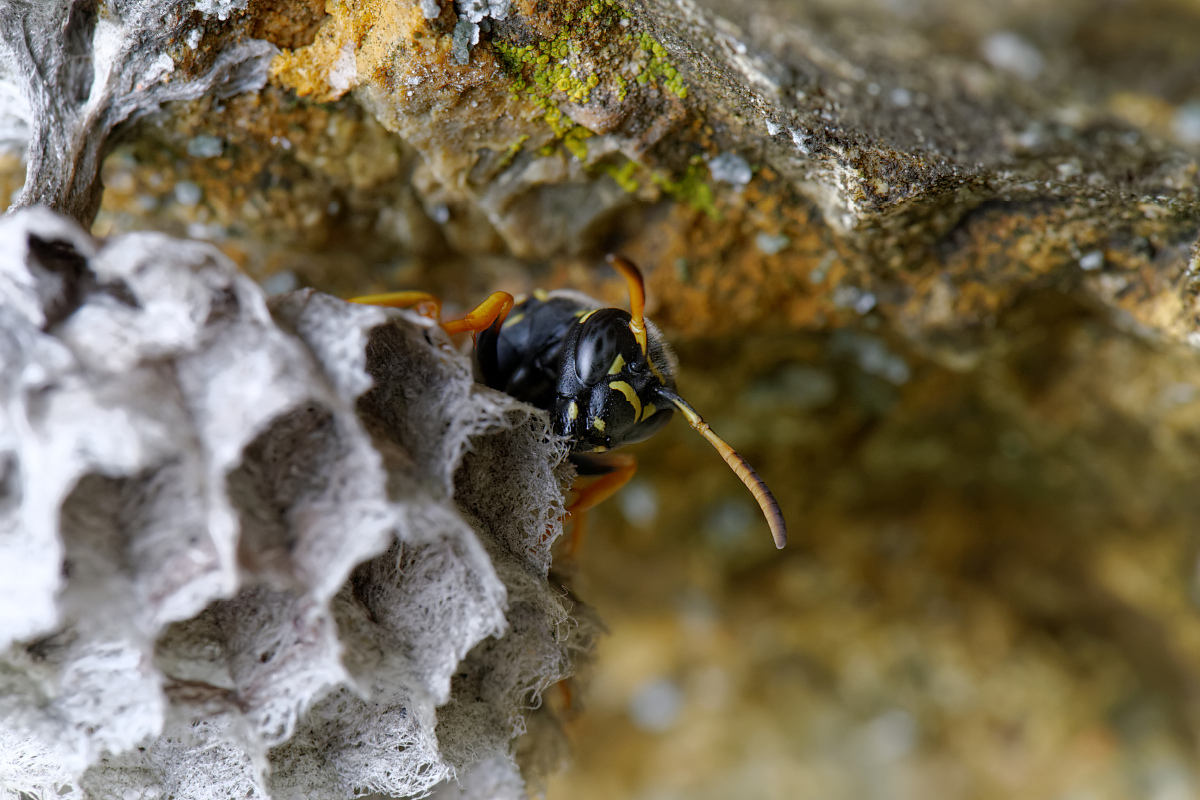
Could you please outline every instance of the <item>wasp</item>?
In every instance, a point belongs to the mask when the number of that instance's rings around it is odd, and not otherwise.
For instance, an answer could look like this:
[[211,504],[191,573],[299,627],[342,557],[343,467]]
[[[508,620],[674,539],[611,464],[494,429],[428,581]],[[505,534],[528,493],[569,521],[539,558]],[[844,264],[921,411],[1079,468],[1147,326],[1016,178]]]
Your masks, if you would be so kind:
[[[570,459],[581,476],[598,476],[571,505],[568,512],[575,515],[612,495],[633,476],[636,466],[634,457],[609,451],[647,439],[664,427],[676,411],[711,444],[752,493],[766,519],[777,548],[786,545],[786,525],[776,499],[754,469],[704,421],[676,391],[677,358],[656,326],[644,317],[645,293],[643,276],[635,264],[620,255],[608,255],[608,263],[627,281],[631,310],[607,307],[579,292],[568,290],[542,291],[517,299],[498,291],[461,319],[441,323],[449,334],[471,331],[475,336],[475,361],[478,378],[485,384],[548,413],[554,432],[570,440]],[[425,292],[395,292],[354,298],[350,302],[399,307],[430,304],[434,316],[440,319],[440,302]]]

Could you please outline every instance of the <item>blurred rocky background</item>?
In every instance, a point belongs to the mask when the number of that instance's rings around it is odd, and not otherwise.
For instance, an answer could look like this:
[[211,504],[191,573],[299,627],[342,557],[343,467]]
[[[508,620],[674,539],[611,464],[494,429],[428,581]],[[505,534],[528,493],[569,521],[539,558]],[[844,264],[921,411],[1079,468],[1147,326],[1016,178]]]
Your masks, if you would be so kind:
[[643,469],[618,497],[595,513],[575,566],[574,587],[610,627],[585,695],[569,698],[574,765],[549,784],[548,798],[1190,798],[1200,793],[1200,564],[1200,364],[1195,245],[1200,227],[1200,6],[1193,0],[900,0],[537,2],[533,0],[212,0],[183,5],[162,48],[175,65],[165,82],[207,76],[222,52],[265,40],[276,47],[261,91],[162,98],[160,110],[113,124],[102,153],[98,212],[85,179],[30,195],[19,127],[0,174],[0,191],[72,211],[99,236],[149,228],[213,242],[270,292],[308,286],[341,295],[421,287],[463,308],[492,290],[573,287],[620,305],[623,287],[602,263],[606,251],[626,252],[648,273],[649,313],[678,347],[681,391],[772,485],[792,526],[789,548],[777,553],[750,497],[706,444],[679,422],[635,450]]

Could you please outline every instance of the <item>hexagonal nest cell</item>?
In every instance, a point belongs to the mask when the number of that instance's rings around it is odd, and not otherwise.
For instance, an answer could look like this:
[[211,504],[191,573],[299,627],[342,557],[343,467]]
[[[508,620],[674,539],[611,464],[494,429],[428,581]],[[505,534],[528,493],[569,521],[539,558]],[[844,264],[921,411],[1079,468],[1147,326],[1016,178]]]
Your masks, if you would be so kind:
[[408,312],[354,305],[306,290],[266,299],[215,247],[147,233],[95,240],[67,218],[36,208],[0,219],[0,662],[0,785],[37,797],[351,797],[371,793],[402,797],[443,790],[455,796],[522,797],[537,765],[518,765],[513,741],[529,727],[540,755],[562,751],[540,697],[588,656],[599,624],[551,575],[550,545],[561,532],[562,496],[571,475],[564,447],[540,412],[473,382],[471,363],[433,322]]

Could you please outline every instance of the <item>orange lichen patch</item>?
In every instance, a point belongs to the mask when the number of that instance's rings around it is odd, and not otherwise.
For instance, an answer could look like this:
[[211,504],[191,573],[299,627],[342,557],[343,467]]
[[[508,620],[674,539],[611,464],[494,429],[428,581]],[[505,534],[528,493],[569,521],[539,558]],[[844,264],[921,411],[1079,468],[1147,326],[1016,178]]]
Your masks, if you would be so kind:
[[312,44],[317,32],[327,16],[324,0],[259,0],[252,9],[254,19],[249,30],[251,37],[268,41],[281,48],[293,50]]
[[547,4],[542,0],[514,0],[510,14],[521,17],[523,21],[536,36],[545,39],[553,38],[559,32],[562,23],[558,15],[546,12],[555,10],[546,6],[551,5],[557,5],[559,11],[575,11],[584,4],[578,0],[572,0],[555,4]]
[[[516,96],[492,49],[482,42],[471,49],[468,65],[455,64],[451,52],[454,17],[448,10],[432,22],[421,15],[418,4],[386,2],[337,5],[310,47],[279,55],[273,64],[272,77],[281,85],[318,100],[329,100],[357,86],[357,98],[386,129],[398,134],[424,157],[411,181],[428,205],[445,208],[454,221],[446,230],[451,242],[465,250],[499,250],[498,229],[518,252],[529,221],[478,207],[479,196],[520,151],[540,148],[553,134],[539,123],[543,112],[525,98]],[[546,174],[538,183],[555,183],[555,177]]]
[[507,89],[507,80],[490,51],[479,46],[471,52],[471,64],[460,66],[449,61],[449,38],[444,36],[437,47],[391,61],[379,61],[364,89],[365,101],[384,126],[398,133],[429,158],[450,160],[460,168],[477,162],[479,147],[502,153],[527,135],[528,122],[539,117],[541,112],[531,104],[515,97]]
[[1175,113],[1174,105],[1160,97],[1127,91],[1114,93],[1108,100],[1107,107],[1110,112],[1134,126],[1154,133],[1161,136],[1170,136],[1172,132],[1172,123]]
[[647,286],[651,304],[648,315],[684,336],[713,335],[739,330],[825,327],[838,312],[831,295],[846,273],[846,258],[829,228],[808,204],[800,201],[782,181],[756,179],[739,194],[723,193],[717,197],[721,220],[679,203],[671,208],[668,219],[627,245],[630,253],[637,262],[652,266]]
[[1187,287],[1187,264],[1181,260],[1174,269],[1164,270],[1158,265],[1146,261],[1115,273],[1103,274],[1087,278],[1084,283],[1094,294],[1114,307],[1126,312],[1139,322],[1171,338],[1182,340],[1200,329],[1200,301]]
[[1141,210],[1144,216],[1130,224],[1131,231],[1122,245],[1103,247],[1104,270],[1086,275],[1084,285],[1096,297],[1128,314],[1138,322],[1180,341],[1200,329],[1200,300],[1194,291],[1195,252],[1188,243],[1196,239],[1198,224],[1196,220],[1160,213],[1162,209],[1146,208]]
[[279,54],[271,65],[271,79],[301,95],[320,101],[336,100],[363,80],[375,75],[377,70],[390,68],[396,47],[420,48],[427,46],[448,52],[449,36],[437,36],[416,3],[397,3],[390,0],[362,0],[362,2],[331,4],[331,10],[309,45]]
[[1119,228],[1098,225],[1095,216],[1070,203],[1033,203],[995,207],[972,214],[946,239],[943,258],[913,265],[898,277],[912,289],[898,313],[913,330],[961,330],[990,324],[1001,310],[1010,306],[1018,295],[1032,287],[1053,285],[1063,289],[1083,285],[1097,298],[1167,335],[1181,337],[1194,330],[1199,309],[1184,288],[1187,259],[1181,248],[1167,245],[1162,238],[1179,238],[1170,232],[1196,226],[1185,219],[1134,219]]
[[7,207],[9,200],[22,189],[26,176],[26,170],[25,165],[21,158],[10,152],[0,153],[0,197],[3,207]]
[[[311,46],[278,55],[272,64],[271,77],[283,86],[320,102],[336,99],[355,86],[364,85],[371,95],[368,101],[383,125],[406,134],[398,120],[417,115],[433,140],[444,134],[443,124],[470,109],[473,136],[486,132],[480,122],[500,119],[513,112],[526,119],[536,117],[538,112],[526,103],[514,103],[492,51],[485,47],[473,48],[469,65],[454,64],[450,56],[452,23],[449,12],[434,20],[425,20],[417,4],[396,3],[389,0],[372,0],[360,3],[335,5]],[[517,137],[502,136],[505,147]]]
[[[241,95],[216,102],[208,98],[174,105],[169,125],[147,125],[138,144],[120,148],[106,161],[102,173],[106,191],[94,231],[100,235],[133,227],[131,219],[144,220],[138,225],[214,241],[251,275],[260,279],[284,269],[294,272],[302,283],[316,283],[348,294],[369,264],[394,259],[402,244],[422,251],[420,223],[433,227],[418,209],[406,220],[404,208],[415,203],[405,181],[412,157],[400,141],[354,105],[321,105],[298,102],[276,87],[267,87],[256,95]],[[200,157],[189,154],[200,137],[220,154]],[[411,240],[400,243],[392,230],[399,230]]]

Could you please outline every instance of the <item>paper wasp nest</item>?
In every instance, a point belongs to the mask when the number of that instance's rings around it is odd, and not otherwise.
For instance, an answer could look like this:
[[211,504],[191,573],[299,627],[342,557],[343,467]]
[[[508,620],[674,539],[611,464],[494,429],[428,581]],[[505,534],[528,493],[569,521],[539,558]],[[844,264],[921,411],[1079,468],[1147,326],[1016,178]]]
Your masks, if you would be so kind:
[[573,659],[589,649],[593,626],[548,578],[550,544],[561,529],[564,449],[533,410],[473,382],[470,365],[437,327],[415,315],[353,305],[305,290],[278,297],[271,303],[212,246],[139,233],[98,242],[62,216],[34,208],[0,219],[0,704],[0,788],[34,797],[331,798],[377,793],[403,798],[439,787],[466,796],[521,796],[524,790],[511,745],[543,691],[572,672]]

